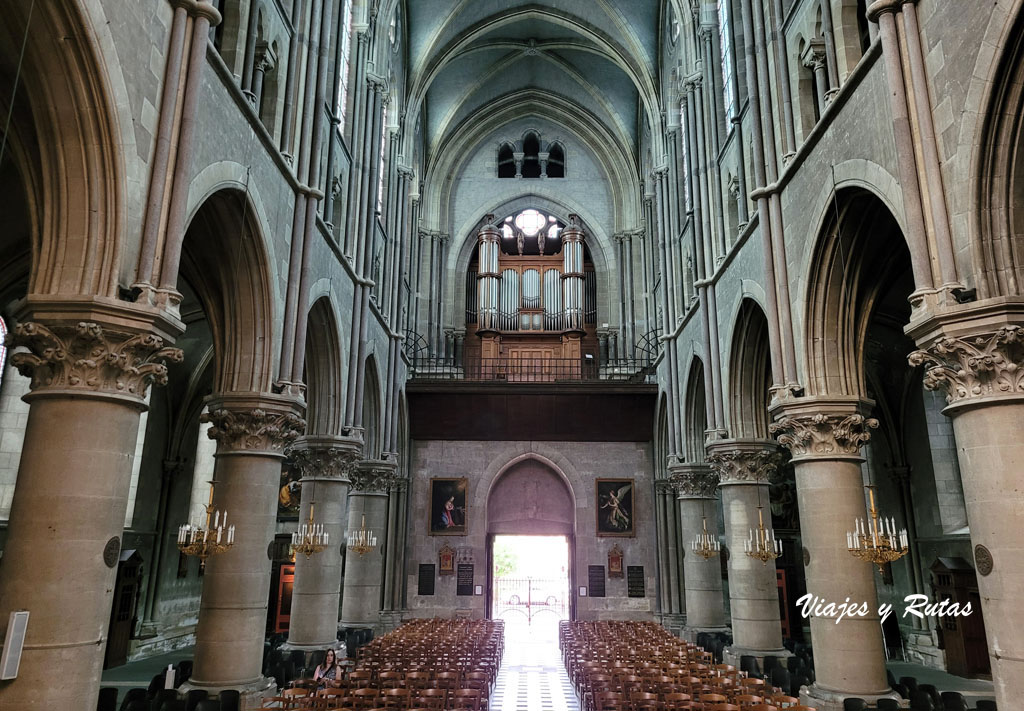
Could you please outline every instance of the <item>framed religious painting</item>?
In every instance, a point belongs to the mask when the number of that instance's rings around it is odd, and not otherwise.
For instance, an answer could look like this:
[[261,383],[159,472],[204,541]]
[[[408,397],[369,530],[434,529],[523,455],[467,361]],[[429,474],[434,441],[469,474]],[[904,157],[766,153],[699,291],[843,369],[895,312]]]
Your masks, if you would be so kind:
[[635,535],[635,520],[634,516],[635,486],[633,479],[600,478],[595,480],[596,514],[596,532],[598,536],[608,536],[631,537]]
[[466,535],[468,519],[467,502],[467,478],[434,478],[430,479],[429,504],[429,535]]

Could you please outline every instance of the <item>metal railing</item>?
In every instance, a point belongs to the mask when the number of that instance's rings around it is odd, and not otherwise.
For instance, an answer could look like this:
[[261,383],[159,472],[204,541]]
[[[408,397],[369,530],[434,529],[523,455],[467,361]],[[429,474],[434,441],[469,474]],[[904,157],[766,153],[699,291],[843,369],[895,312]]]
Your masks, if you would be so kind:
[[504,619],[510,622],[525,622],[529,624],[538,616],[548,616],[553,621],[568,619],[568,581],[564,579],[500,578],[494,578],[493,619]]
[[491,358],[469,359],[463,363],[451,358],[437,358],[423,357],[413,359],[409,377],[416,380],[540,383],[547,382],[613,382],[625,384],[650,384],[655,382],[655,371],[653,361],[646,359],[614,359],[601,363],[595,358],[570,359],[554,358]]

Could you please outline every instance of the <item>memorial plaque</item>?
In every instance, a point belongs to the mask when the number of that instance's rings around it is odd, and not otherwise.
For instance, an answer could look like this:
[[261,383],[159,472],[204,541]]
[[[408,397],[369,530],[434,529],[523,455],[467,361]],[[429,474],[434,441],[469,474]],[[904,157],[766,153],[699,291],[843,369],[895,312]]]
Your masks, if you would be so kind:
[[629,598],[641,598],[645,597],[645,587],[644,566],[626,566],[627,586],[627,593]]
[[431,596],[435,594],[435,565],[431,563],[419,565],[418,584],[418,589],[417,594],[423,596]]
[[461,563],[457,565],[456,580],[456,596],[472,596],[474,587],[474,564]]
[[588,585],[589,589],[588,593],[590,597],[605,597],[605,585],[606,581],[605,572],[605,567],[602,565],[590,565],[588,568]]

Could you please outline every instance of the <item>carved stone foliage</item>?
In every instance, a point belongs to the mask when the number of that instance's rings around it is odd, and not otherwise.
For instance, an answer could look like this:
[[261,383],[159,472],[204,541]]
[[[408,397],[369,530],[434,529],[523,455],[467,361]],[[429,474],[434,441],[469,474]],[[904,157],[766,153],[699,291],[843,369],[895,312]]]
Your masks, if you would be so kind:
[[782,453],[776,450],[765,449],[755,450],[736,449],[714,451],[707,456],[713,470],[718,476],[722,484],[741,483],[768,483],[771,476],[784,460]]
[[151,382],[163,386],[167,381],[166,361],[181,362],[184,354],[179,348],[165,347],[163,338],[152,334],[127,334],[106,329],[94,322],[80,322],[73,326],[48,326],[32,321],[18,324],[5,340],[8,348],[27,348],[11,354],[11,363],[24,376],[31,378],[31,388],[67,388],[134,396],[143,399]]
[[347,447],[303,447],[297,446],[289,449],[287,455],[289,459],[300,472],[303,477],[329,478],[344,480],[349,479],[359,460],[361,450]]
[[869,429],[878,428],[878,420],[871,418],[866,418],[860,414],[815,414],[782,418],[770,426],[770,433],[778,438],[779,443],[789,448],[794,457],[833,456],[857,456],[860,452],[860,447],[871,439]]
[[350,472],[351,490],[369,493],[384,493],[390,491],[399,481],[395,464],[387,461],[362,461]]
[[217,408],[201,416],[201,422],[208,422],[213,425],[208,432],[210,438],[216,440],[221,448],[228,450],[239,450],[281,452],[297,437],[305,430],[305,420],[292,412],[256,408],[244,410]]
[[963,339],[946,337],[940,339],[927,349],[913,352],[907,357],[912,366],[925,365],[924,386],[932,391],[942,387],[946,392],[947,403],[954,405],[977,398],[995,395],[1024,395],[1024,326],[1008,326],[991,333]]
[[714,498],[719,481],[718,475],[708,468],[699,470],[690,470],[674,473],[670,478],[674,485],[679,498]]

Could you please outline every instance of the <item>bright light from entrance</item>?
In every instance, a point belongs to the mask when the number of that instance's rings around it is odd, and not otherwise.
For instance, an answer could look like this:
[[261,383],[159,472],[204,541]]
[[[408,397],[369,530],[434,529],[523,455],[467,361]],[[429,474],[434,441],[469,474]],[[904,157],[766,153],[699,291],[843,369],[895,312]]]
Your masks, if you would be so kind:
[[493,538],[493,563],[492,618],[505,620],[507,636],[521,630],[533,636],[540,634],[557,638],[557,622],[569,618],[569,546],[566,536],[524,536],[498,535]]

